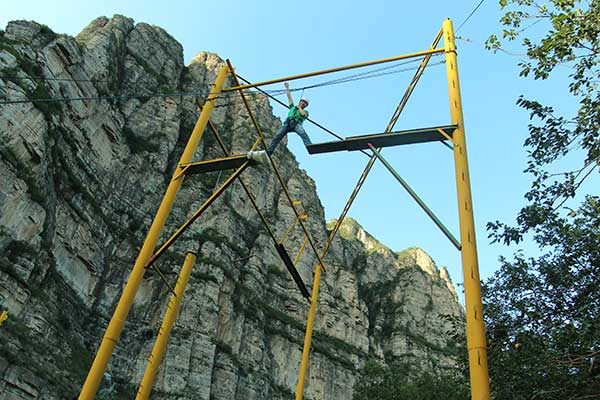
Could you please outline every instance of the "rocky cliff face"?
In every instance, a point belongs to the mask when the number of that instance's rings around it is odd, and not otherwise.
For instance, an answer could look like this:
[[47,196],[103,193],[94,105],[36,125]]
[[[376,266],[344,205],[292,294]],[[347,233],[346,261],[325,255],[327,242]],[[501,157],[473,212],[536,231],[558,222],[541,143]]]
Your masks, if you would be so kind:
[[[0,104],[0,304],[10,315],[0,330],[0,399],[62,399],[76,396],[182,150],[198,116],[193,97],[159,97],[156,93],[187,92],[204,99],[223,61],[213,54],[201,53],[185,67],[181,45],[160,28],[119,16],[94,19],[76,38],[54,34],[50,29],[32,22],[11,22],[0,35],[0,101],[57,98],[84,98],[78,101]],[[158,264],[173,282],[188,248],[200,250],[153,394],[153,399],[293,399],[298,374],[308,307],[291,280],[240,185],[234,184]],[[396,254],[376,241],[353,220],[347,220],[326,259],[329,268],[323,276],[305,399],[350,399],[359,368],[369,359],[410,362],[432,371],[454,366],[449,317],[460,317],[462,313],[446,270],[438,268],[426,253],[415,247]],[[133,398],[170,295],[166,287],[150,270],[145,277],[97,398]],[[312,180],[298,166],[292,154],[282,145],[274,155],[292,195],[301,201],[310,215],[306,225],[320,247],[328,237],[324,214]],[[263,165],[243,173],[278,237],[282,235],[295,218],[271,170]],[[248,114],[235,94],[219,98],[212,118],[233,154],[247,151],[256,138]],[[172,233],[228,175],[211,173],[186,179],[165,229]],[[252,93],[250,102],[267,137],[280,125],[266,98]],[[214,138],[207,132],[195,156],[197,160],[222,156]],[[312,253],[304,251],[297,268],[310,290],[315,263]],[[293,230],[285,246],[295,255],[303,240],[300,229]]]

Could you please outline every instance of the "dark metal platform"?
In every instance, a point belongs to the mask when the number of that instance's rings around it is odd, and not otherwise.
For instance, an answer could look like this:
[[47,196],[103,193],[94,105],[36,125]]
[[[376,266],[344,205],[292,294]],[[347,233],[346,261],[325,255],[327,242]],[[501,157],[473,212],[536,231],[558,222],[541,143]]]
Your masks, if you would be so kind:
[[190,175],[209,172],[238,168],[246,162],[251,166],[256,164],[256,161],[247,158],[246,154],[241,155],[237,155],[210,160],[191,163],[184,166],[185,172],[186,175]]
[[376,134],[348,137],[344,140],[307,145],[308,154],[314,154],[341,151],[352,151],[368,149],[370,144],[377,148],[394,146],[407,144],[422,143],[434,141],[444,141],[448,139],[437,129],[443,130],[451,139],[457,125],[440,126],[433,127]]

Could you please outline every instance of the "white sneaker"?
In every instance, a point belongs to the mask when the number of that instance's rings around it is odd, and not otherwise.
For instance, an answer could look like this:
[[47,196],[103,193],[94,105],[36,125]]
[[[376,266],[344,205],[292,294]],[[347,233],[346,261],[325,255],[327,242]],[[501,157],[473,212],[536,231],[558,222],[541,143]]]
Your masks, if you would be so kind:
[[263,151],[249,151],[247,154],[247,158],[262,164],[268,164],[269,162],[269,158],[266,151],[262,150]]
[[269,157],[266,151],[259,151],[257,155],[257,161],[264,164],[269,164]]

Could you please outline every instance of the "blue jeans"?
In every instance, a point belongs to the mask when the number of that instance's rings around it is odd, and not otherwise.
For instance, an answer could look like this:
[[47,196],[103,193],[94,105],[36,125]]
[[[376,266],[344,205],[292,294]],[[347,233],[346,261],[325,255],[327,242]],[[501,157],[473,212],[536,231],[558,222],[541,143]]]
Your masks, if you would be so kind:
[[280,129],[278,130],[269,145],[267,152],[271,156],[276,147],[286,134],[293,131],[297,133],[301,138],[305,146],[312,144],[310,139],[303,127],[301,123],[296,123],[286,118]]

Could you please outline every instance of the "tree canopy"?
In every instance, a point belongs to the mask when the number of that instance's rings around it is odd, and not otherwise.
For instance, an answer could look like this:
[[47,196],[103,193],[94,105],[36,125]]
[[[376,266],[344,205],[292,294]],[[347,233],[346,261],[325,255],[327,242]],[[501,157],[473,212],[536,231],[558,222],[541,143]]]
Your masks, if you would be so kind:
[[[553,105],[546,105],[522,95],[516,103],[530,112],[529,134],[524,144],[528,152],[527,173],[533,177],[530,190],[525,194],[526,205],[519,211],[514,225],[496,221],[488,224],[491,240],[508,244],[520,242],[529,233],[542,254],[534,258],[519,251],[510,259],[500,258],[501,268],[483,287],[484,310],[487,328],[491,385],[494,399],[583,399],[600,398],[600,212],[600,201],[596,190],[581,192],[582,184],[596,173],[600,158],[600,98],[598,94],[600,50],[600,1],[575,1],[555,0],[542,4],[529,0],[500,0],[501,8],[507,10],[500,22],[505,26],[500,38],[492,35],[486,44],[493,50],[520,39],[528,58],[520,63],[521,76],[544,80],[556,73],[556,67],[563,66],[569,68],[568,91],[578,105],[577,113],[569,116],[557,115]],[[552,173],[566,156],[579,161],[579,167],[571,171]],[[568,201],[578,195],[585,200],[573,207]]]
[[458,375],[449,375],[439,376],[416,370],[416,368],[401,364],[386,366],[373,362],[367,362],[364,367],[359,380],[355,386],[353,400],[435,400],[439,399],[454,400],[465,400],[468,396],[468,387],[463,378]]
[[[527,203],[518,213],[516,227],[497,221],[488,224],[493,240],[508,243],[521,241],[524,234],[544,223],[553,214],[558,213],[567,200],[573,197],[584,181],[590,177],[600,163],[600,95],[598,91],[600,72],[598,65],[600,61],[600,1],[553,0],[542,5],[532,0],[500,0],[501,9],[509,9],[501,19],[504,29],[501,36],[505,43],[520,39],[528,57],[519,63],[521,76],[545,80],[560,66],[570,68],[568,91],[579,104],[577,112],[571,116],[556,115],[553,105],[544,105],[523,95],[518,99],[517,104],[530,112],[529,135],[524,144],[528,151],[528,162],[525,172],[533,177],[531,188],[525,195]],[[553,174],[549,169],[566,157],[574,155],[581,158],[580,169]],[[502,48],[503,41],[493,34],[487,41],[488,47],[494,50]]]

